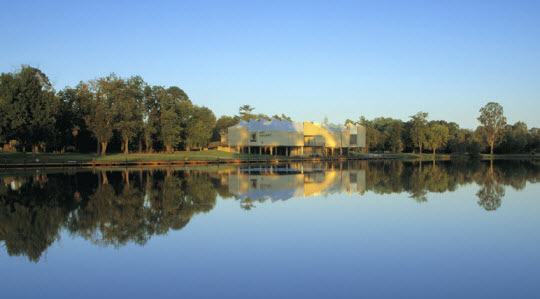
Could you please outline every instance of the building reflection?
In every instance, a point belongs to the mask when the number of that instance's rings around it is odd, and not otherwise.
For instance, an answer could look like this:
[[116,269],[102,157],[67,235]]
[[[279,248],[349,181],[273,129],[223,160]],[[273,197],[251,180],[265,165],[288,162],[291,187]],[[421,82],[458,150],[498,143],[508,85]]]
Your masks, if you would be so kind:
[[302,167],[298,168],[292,167],[290,168],[243,168],[234,173],[229,174],[227,183],[231,194],[242,200],[248,199],[262,202],[267,201],[287,200],[293,198],[306,198],[311,196],[335,194],[335,193],[358,194],[365,192],[365,169],[351,169],[325,170],[316,168]]
[[155,235],[161,235],[184,228],[194,216],[212,211],[216,205],[218,197],[237,200],[242,209],[250,210],[262,203],[314,197],[348,193],[354,199],[367,192],[374,194],[406,193],[411,198],[420,203],[428,201],[431,194],[455,191],[460,185],[477,184],[478,190],[472,198],[483,210],[493,212],[500,208],[507,189],[522,190],[529,183],[537,183],[540,177],[540,168],[537,163],[525,161],[469,162],[413,162],[385,161],[377,162],[306,164],[276,164],[265,166],[230,166],[204,170],[144,169],[130,169],[60,172],[0,173],[0,243],[10,256],[25,256],[31,261],[38,262],[48,247],[60,238],[60,232],[65,231],[72,236],[85,239],[96,245],[119,248],[128,244],[144,245]]

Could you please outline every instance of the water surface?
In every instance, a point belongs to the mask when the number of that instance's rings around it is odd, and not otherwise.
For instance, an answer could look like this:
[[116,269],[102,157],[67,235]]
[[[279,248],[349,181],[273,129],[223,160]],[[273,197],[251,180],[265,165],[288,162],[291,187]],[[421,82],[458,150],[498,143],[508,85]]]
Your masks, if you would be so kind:
[[540,298],[540,203],[540,164],[529,161],[409,162],[385,161],[326,164],[295,164],[225,167],[206,169],[122,169],[86,171],[36,171],[0,172],[0,286],[3,298],[115,298],[119,297],[256,298]]

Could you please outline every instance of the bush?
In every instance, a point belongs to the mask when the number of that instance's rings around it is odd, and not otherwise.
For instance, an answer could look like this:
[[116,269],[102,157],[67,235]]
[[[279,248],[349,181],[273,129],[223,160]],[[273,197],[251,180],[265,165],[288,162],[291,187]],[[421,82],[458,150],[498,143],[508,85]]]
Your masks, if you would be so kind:
[[471,140],[467,146],[467,151],[469,156],[477,156],[481,153],[482,149],[482,145],[477,141],[475,140]]

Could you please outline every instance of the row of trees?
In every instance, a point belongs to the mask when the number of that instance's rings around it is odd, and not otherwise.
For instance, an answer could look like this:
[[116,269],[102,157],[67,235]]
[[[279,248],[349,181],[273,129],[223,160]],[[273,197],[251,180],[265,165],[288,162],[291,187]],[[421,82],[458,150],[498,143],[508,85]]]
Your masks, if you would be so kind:
[[46,75],[38,69],[24,65],[19,71],[0,75],[0,143],[15,142],[21,151],[31,148],[33,153],[40,149],[63,152],[67,149],[85,151],[94,147],[90,143],[96,144],[95,149],[104,156],[111,141],[125,153],[134,148],[132,142],[136,143],[137,150],[151,152],[157,149],[169,152],[176,148],[187,149],[204,146],[210,141],[217,118],[210,109],[193,104],[185,92],[178,87],[149,86],[140,76],[122,78],[114,74],[86,82],[80,82],[75,88],[67,87],[56,94]]
[[368,151],[403,152],[423,152],[427,149],[434,154],[438,151],[448,153],[461,153],[478,154],[482,152],[499,153],[522,153],[535,152],[540,149],[540,128],[528,129],[526,123],[518,122],[512,125],[506,123],[503,107],[497,103],[491,102],[480,109],[478,120],[481,124],[474,130],[461,128],[454,122],[447,122],[443,120],[428,120],[428,112],[419,112],[411,117],[407,122],[397,119],[381,117],[370,120],[362,117],[356,122],[347,119],[346,123],[356,123],[366,127],[366,146]]
[[[211,109],[193,104],[186,93],[178,87],[151,86],[138,76],[123,78],[114,74],[85,82],[80,82],[75,88],[68,87],[56,93],[47,76],[37,68],[22,66],[18,71],[0,74],[0,144],[9,144],[24,152],[31,148],[33,154],[39,150],[63,152],[67,150],[85,152],[96,150],[98,154],[104,155],[110,146],[125,153],[132,151],[145,152],[161,151],[172,152],[176,149],[188,150],[207,146],[210,141],[219,141],[221,134],[241,120],[258,119],[271,119],[269,115],[253,113],[254,109],[251,105],[240,106],[238,115],[216,118]],[[529,129],[522,121],[508,126],[501,106],[496,103],[489,103],[480,110],[479,126],[476,130],[462,129],[456,123],[439,120],[428,121],[428,113],[419,112],[407,121],[382,117],[371,120],[361,117],[357,122],[347,119],[346,123],[357,123],[367,128],[367,151],[404,152],[422,152],[426,149],[433,152],[460,153],[478,153],[488,150],[492,153],[509,153],[536,152],[540,146],[540,130],[536,128]],[[287,115],[273,115],[273,118],[292,120]]]

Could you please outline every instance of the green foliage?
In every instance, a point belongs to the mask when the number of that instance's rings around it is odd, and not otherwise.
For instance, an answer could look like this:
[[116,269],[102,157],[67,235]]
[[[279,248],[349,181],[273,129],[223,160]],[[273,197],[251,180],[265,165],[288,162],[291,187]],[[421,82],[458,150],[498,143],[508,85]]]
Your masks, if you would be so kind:
[[53,137],[55,128],[54,126],[56,121],[55,116],[59,104],[52,87],[47,76],[38,69],[28,66],[23,65],[20,70],[13,73],[3,73],[0,77],[0,115],[2,119],[0,122],[0,133],[4,141],[15,139],[25,148],[31,146],[33,153],[37,147]]
[[480,142],[479,142],[475,139],[473,139],[469,141],[467,145],[466,150],[469,155],[473,157],[479,156],[482,150],[482,146]]
[[415,115],[409,117],[412,119],[412,124],[410,132],[411,139],[414,145],[418,147],[420,153],[422,153],[422,149],[425,142],[426,144],[427,122],[428,113],[420,111]]
[[292,122],[293,121],[292,118],[284,114],[281,114],[281,116],[277,115],[272,116],[272,118],[282,120],[287,120]]
[[[142,152],[143,144],[147,152],[159,151],[172,152],[176,149],[186,149],[206,146],[210,140],[218,141],[230,126],[237,124],[239,120],[271,120],[268,115],[254,112],[255,108],[249,105],[240,106],[238,116],[223,116],[216,121],[214,114],[207,108],[197,106],[180,87],[149,86],[138,76],[123,78],[114,74],[79,84],[73,88],[67,87],[56,94],[46,75],[36,68],[22,66],[17,72],[0,74],[0,145],[8,143],[20,150],[25,151],[31,147],[33,152],[40,149],[47,151],[84,151],[94,150],[94,143],[98,153],[104,155],[110,142],[113,151],[123,150],[127,154],[133,142],[138,143],[138,149]],[[448,153],[465,153],[477,148],[477,140],[499,153],[537,153],[540,149],[540,134],[538,128],[527,129],[526,123],[518,122],[513,125],[506,125],[503,109],[499,104],[491,102],[481,109],[478,119],[481,124],[475,131],[460,128],[456,123],[440,120],[429,122],[448,128],[448,135],[443,142],[432,135],[429,148]],[[366,128],[366,150],[381,152],[422,151],[428,140],[427,112],[419,112],[406,121],[381,116],[369,121],[362,116],[357,123]],[[293,121],[289,116],[276,114],[272,118]],[[353,120],[347,119],[344,124],[355,124]]]
[[528,150],[528,145],[530,141],[530,134],[526,124],[522,122],[517,122],[513,125],[506,125],[504,132],[503,137],[499,145],[494,151],[500,152],[509,153],[522,153]]
[[494,147],[500,140],[503,135],[506,124],[506,118],[504,115],[504,111],[502,106],[494,102],[490,102],[480,109],[481,115],[477,118],[481,125],[477,130],[480,135],[483,139],[490,147],[490,153],[493,154]]
[[98,144],[98,153],[105,155],[108,143],[113,136],[114,122],[116,114],[115,109],[116,99],[119,94],[117,88],[121,83],[119,78],[116,75],[112,74],[110,76],[92,81],[90,81],[89,86],[84,86],[82,91],[90,90],[89,98],[86,103],[88,113],[84,118],[87,126],[97,140]]
[[449,130],[447,126],[440,124],[436,123],[430,125],[426,133],[426,148],[432,150],[434,155],[436,154],[436,150],[446,145],[449,138]]
[[194,105],[184,105],[184,107],[179,109],[185,109],[183,115],[186,116],[181,119],[183,130],[184,141],[183,139],[184,148],[189,149],[193,147],[203,147],[207,146],[211,139],[213,130],[215,126],[216,120],[215,116],[211,110],[206,107],[201,107]]
[[256,115],[251,113],[253,112],[251,111],[255,110],[255,108],[250,106],[251,105],[244,105],[239,108],[239,118],[245,121],[249,121],[251,119],[258,119]]
[[227,133],[227,129],[239,123],[239,117],[221,116],[216,122],[216,124],[213,130],[212,141],[220,141],[221,139],[221,135]]

